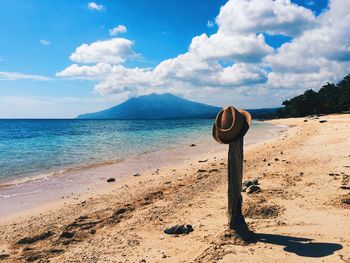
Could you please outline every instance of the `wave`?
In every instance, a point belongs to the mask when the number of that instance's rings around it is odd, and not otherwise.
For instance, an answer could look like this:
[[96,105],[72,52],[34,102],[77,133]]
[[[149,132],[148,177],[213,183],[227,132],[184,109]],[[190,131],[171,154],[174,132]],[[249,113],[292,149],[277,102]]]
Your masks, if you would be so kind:
[[51,172],[47,173],[43,173],[34,175],[26,176],[21,178],[17,178],[13,180],[9,181],[5,183],[0,183],[0,191],[3,190],[16,186],[27,183],[32,182],[46,180],[54,176],[60,176],[73,172],[79,172],[79,171],[91,169],[115,164],[122,162],[125,159],[118,159],[114,160],[111,160],[99,162],[97,163],[85,164],[73,167],[69,167],[64,169]]

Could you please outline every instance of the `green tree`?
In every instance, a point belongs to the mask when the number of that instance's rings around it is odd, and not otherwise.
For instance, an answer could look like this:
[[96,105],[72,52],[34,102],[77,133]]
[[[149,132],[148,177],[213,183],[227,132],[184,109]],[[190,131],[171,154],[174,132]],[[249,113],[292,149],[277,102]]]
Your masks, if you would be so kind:
[[276,113],[277,117],[283,118],[284,117],[298,117],[310,115],[323,113],[327,114],[332,113],[339,113],[343,111],[350,111],[350,73],[341,80],[337,85],[330,83],[328,83],[321,88],[317,93],[311,89],[306,91],[301,95],[299,95],[289,100],[285,100],[282,104],[284,107],[279,109]]

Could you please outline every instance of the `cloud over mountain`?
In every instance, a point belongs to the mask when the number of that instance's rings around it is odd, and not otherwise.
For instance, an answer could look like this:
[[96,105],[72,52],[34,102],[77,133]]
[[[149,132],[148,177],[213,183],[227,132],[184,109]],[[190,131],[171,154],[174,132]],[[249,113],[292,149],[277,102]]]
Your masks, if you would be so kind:
[[[328,81],[337,81],[345,75],[350,67],[350,35],[347,28],[350,23],[350,5],[349,1],[331,0],[328,9],[318,16],[314,15],[310,9],[294,4],[287,0],[230,0],[221,8],[216,20],[218,31],[209,36],[204,33],[192,39],[187,52],[161,62],[153,68],[126,67],[125,62],[130,59],[135,59],[137,53],[132,49],[133,41],[123,38],[117,38],[80,45],[70,57],[76,63],[56,74],[61,77],[94,79],[99,81],[94,89],[101,94],[118,94],[122,96],[146,94],[153,92],[173,92],[179,94],[198,94],[199,88],[202,94],[208,95],[220,92],[221,96],[229,94],[244,97],[258,95],[262,98],[279,100],[309,88],[316,88]],[[266,43],[266,35],[284,35],[292,38],[290,42],[286,42],[280,48],[274,48]]]

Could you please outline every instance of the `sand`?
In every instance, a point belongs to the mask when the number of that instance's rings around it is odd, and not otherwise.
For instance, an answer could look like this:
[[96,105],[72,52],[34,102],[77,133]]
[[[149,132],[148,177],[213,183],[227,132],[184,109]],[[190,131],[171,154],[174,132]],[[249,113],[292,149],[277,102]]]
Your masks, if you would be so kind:
[[[316,118],[303,118],[276,120],[271,122],[292,126],[276,139],[245,146],[244,179],[258,178],[262,192],[249,195],[243,193],[246,220],[259,239],[258,243],[239,245],[227,235],[227,195],[226,150],[194,156],[180,164],[145,173],[140,176],[127,179],[122,182],[109,185],[108,189],[62,203],[51,203],[24,214],[13,216],[0,224],[0,262],[32,261],[69,262],[282,262],[350,262],[350,182],[350,115],[330,115]],[[187,235],[171,236],[163,233],[164,229],[177,224],[191,224],[195,230]]]

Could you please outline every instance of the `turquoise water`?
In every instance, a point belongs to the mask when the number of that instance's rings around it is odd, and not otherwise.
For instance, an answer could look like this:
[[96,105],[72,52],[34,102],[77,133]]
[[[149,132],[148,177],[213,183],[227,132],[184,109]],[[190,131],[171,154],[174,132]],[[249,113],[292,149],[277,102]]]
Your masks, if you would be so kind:
[[[128,121],[124,120],[0,120],[0,181],[6,181],[32,175],[63,171],[67,169],[111,162],[122,160],[129,156],[175,147],[179,145],[202,142],[211,139],[211,129],[213,120],[203,119],[189,120],[149,120],[145,121],[139,120]],[[261,126],[254,123],[255,129]]]
[[209,133],[212,120],[199,120],[158,120],[144,121],[138,120],[134,121],[112,120],[0,120],[0,180],[50,172],[73,167],[119,160],[123,159],[129,155],[139,154],[151,151],[155,151],[161,147],[167,147],[192,140],[199,135]]

